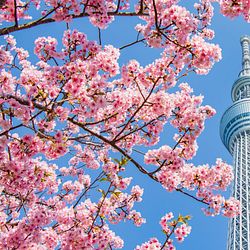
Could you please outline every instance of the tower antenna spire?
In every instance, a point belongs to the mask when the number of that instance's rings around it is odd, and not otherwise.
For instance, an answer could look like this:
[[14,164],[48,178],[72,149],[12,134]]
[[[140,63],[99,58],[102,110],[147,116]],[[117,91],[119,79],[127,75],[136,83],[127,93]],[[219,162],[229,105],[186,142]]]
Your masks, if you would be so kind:
[[240,76],[250,75],[250,50],[249,52],[250,37],[246,35],[242,37],[241,38],[240,42],[241,40],[242,52],[242,70],[240,74]]

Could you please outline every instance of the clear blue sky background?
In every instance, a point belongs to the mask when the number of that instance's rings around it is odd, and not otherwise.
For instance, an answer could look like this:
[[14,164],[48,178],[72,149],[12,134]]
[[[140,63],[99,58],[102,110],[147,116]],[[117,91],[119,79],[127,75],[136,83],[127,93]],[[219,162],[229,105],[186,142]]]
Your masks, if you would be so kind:
[[[142,227],[137,228],[130,223],[124,223],[114,227],[115,231],[123,238],[126,244],[124,249],[133,249],[136,245],[146,241],[151,237],[155,236],[162,240],[164,236],[161,232],[159,224],[159,220],[166,212],[173,211],[176,216],[180,213],[184,215],[189,214],[193,216],[190,224],[193,228],[190,236],[181,244],[175,244],[178,250],[226,250],[227,228],[228,220],[221,216],[213,217],[206,217],[201,210],[202,205],[181,194],[175,193],[168,193],[156,183],[136,171],[132,166],[128,165],[128,176],[134,176],[133,184],[138,184],[144,188],[144,192],[143,201],[136,207],[148,221]],[[213,41],[221,46],[223,53],[223,59],[215,65],[212,71],[207,76],[202,76],[190,75],[182,80],[188,82],[194,89],[196,95],[201,94],[205,96],[204,103],[213,106],[217,111],[217,115],[213,118],[207,121],[205,130],[200,137],[198,141],[199,149],[197,155],[193,160],[196,165],[206,163],[213,164],[216,158],[220,157],[230,163],[232,163],[232,158],[223,145],[219,136],[219,127],[220,119],[223,113],[231,104],[231,87],[238,74],[241,69],[241,49],[239,40],[242,35],[246,34],[250,35],[249,24],[245,23],[241,18],[230,20],[219,14],[218,8],[216,7],[212,27],[215,31],[216,35]],[[132,25],[138,23],[137,19],[121,17],[102,33],[102,38],[103,44],[112,44],[118,47],[135,40],[136,36]],[[14,33],[19,45],[24,47],[25,49],[32,50],[34,40],[39,36],[49,36],[61,37],[66,24],[53,23],[48,25],[41,26],[28,30]],[[148,49],[146,51],[144,45],[136,45],[122,51],[120,64],[134,58],[138,59],[142,65],[146,65],[159,55],[159,51]],[[86,33],[89,39],[97,39],[97,29],[91,27],[86,19],[77,19],[70,26]],[[172,138],[172,134],[168,134],[167,129],[162,136],[162,144]],[[32,60],[36,58],[31,56]]]

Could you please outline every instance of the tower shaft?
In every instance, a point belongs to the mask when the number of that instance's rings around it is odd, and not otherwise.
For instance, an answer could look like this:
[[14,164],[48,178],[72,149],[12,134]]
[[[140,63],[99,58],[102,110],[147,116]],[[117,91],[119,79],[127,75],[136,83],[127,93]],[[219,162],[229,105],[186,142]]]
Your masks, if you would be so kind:
[[235,218],[231,219],[229,223],[228,240],[228,250],[246,250],[250,249],[250,202],[249,204],[250,198],[250,131],[243,131],[237,135],[232,143],[233,150],[234,166],[234,171],[235,179],[234,184],[232,190],[232,195],[241,202],[241,214]]

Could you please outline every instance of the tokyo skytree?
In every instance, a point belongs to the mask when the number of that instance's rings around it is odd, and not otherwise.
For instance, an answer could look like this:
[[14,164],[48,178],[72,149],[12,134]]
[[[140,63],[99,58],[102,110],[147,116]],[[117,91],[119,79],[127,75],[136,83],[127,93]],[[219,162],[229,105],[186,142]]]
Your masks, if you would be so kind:
[[231,95],[233,103],[225,112],[221,120],[220,129],[220,134],[222,141],[233,157],[234,163],[234,174],[235,178],[231,194],[241,202],[241,214],[235,218],[231,219],[229,223],[228,234],[227,250],[250,250],[250,54],[249,50],[250,40],[250,36],[244,36],[241,38],[242,54],[242,70],[232,87]]

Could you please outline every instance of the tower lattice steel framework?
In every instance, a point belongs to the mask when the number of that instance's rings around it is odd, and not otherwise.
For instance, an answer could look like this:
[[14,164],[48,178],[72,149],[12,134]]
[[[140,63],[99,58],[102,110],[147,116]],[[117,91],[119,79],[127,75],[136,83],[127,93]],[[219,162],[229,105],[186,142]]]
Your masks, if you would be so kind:
[[238,78],[233,85],[231,93],[233,103],[225,112],[221,120],[220,129],[220,134],[222,141],[232,155],[234,160],[234,172],[235,178],[231,194],[241,202],[241,214],[235,218],[231,219],[229,223],[228,236],[227,250],[250,250],[250,54],[249,50],[250,38],[249,36],[244,36],[241,38],[242,52],[242,70],[240,73]]

